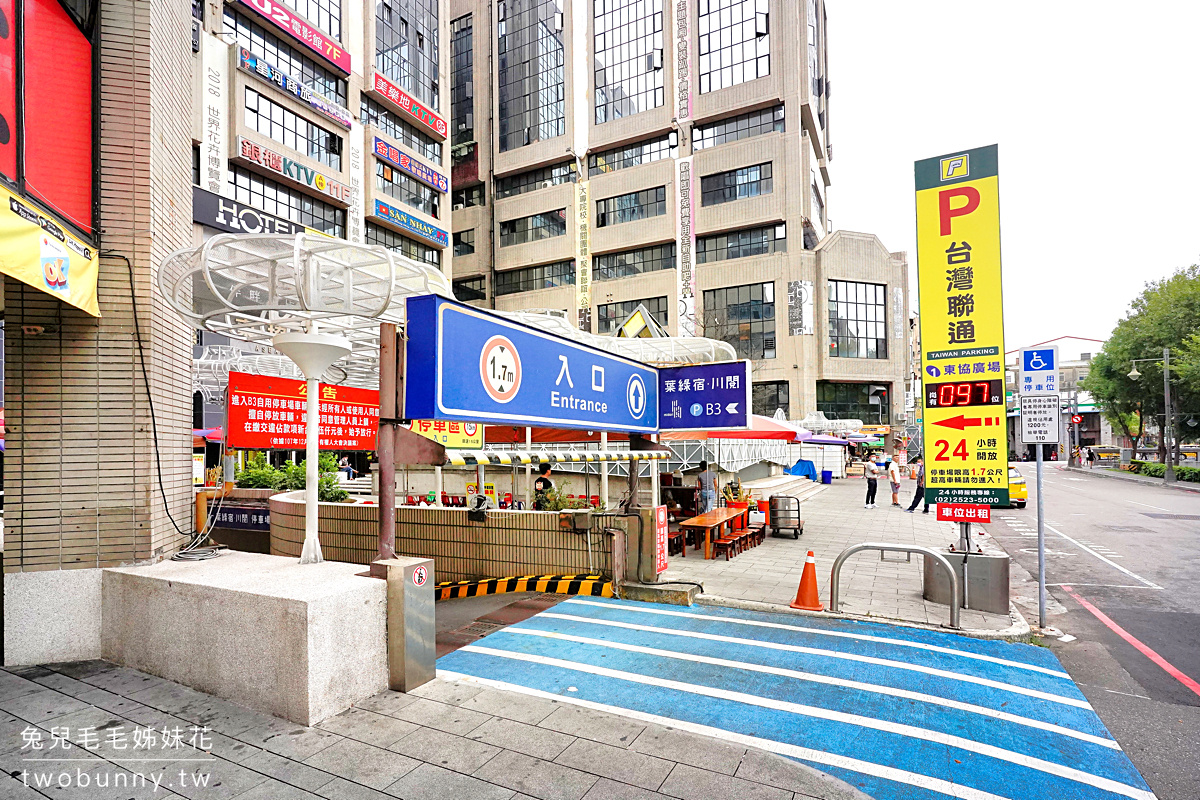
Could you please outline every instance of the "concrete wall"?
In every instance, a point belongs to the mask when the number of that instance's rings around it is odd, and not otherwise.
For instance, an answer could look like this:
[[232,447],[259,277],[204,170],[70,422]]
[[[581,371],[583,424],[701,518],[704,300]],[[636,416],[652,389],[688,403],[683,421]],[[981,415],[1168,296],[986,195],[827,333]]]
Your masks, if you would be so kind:
[[[468,522],[466,509],[398,507],[396,511],[396,555],[435,559],[437,581],[543,574],[580,574],[593,571],[611,575],[611,554],[606,536],[593,535],[591,566],[585,537],[560,529],[557,513],[491,510],[485,523]],[[320,505],[320,541],[326,559],[367,565],[376,557],[378,542],[378,505],[324,503]],[[299,557],[304,537],[304,502],[297,492],[271,498],[271,554]]]
[[49,570],[12,573],[4,575],[4,666],[29,665],[99,658],[101,653],[101,569],[74,569],[70,570]]

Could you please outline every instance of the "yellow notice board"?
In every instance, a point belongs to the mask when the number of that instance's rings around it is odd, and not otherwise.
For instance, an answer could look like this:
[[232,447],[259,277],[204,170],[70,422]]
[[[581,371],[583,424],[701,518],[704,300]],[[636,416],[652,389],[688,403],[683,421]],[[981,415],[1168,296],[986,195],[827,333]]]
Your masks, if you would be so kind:
[[39,212],[36,207],[6,189],[0,187],[0,272],[47,293],[96,317],[100,316],[97,300],[98,255],[96,249],[72,236],[53,218]]
[[922,356],[924,453],[926,470],[926,502],[1008,505],[1007,451],[997,146],[993,145],[922,160],[915,163],[918,273]]
[[473,423],[421,420],[408,422],[408,429],[420,435],[437,442],[450,449],[483,449],[484,443],[484,425]]

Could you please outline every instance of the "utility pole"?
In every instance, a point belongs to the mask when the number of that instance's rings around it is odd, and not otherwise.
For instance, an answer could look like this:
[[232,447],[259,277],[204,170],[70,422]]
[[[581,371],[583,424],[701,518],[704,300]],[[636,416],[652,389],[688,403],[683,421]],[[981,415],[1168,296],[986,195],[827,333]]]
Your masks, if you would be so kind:
[[1164,483],[1173,483],[1176,479],[1174,468],[1173,422],[1171,409],[1169,348],[1164,347],[1163,354],[1164,402],[1164,419],[1163,434],[1166,451],[1166,460],[1164,478]]

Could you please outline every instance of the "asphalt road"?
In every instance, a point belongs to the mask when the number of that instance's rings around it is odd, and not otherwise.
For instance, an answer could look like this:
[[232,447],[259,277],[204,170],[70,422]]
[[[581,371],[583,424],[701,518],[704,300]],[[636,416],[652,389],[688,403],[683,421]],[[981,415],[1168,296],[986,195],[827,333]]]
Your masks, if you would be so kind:
[[[1049,595],[1047,624],[1075,637],[1073,641],[1048,640],[1051,647],[1161,800],[1194,800],[1200,797],[1200,683],[1200,585],[1200,495],[1084,474],[1048,464],[1045,469],[1046,571]],[[1027,509],[995,512],[989,532],[1003,543],[1015,560],[1036,579],[1037,561],[1035,464],[1020,464],[1031,490]],[[1018,601],[1030,622],[1036,625],[1037,611],[1028,581]]]

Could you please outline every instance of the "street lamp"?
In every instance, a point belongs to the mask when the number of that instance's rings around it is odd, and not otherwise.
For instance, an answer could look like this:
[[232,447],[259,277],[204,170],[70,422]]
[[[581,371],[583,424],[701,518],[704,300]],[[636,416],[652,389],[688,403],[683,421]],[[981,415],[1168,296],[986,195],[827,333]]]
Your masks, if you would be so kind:
[[[1172,483],[1176,480],[1173,461],[1174,455],[1173,449],[1172,416],[1171,412],[1169,348],[1164,347],[1162,356],[1164,392],[1164,423],[1162,432],[1163,440],[1166,450],[1164,483]],[[1138,380],[1141,374],[1136,367],[1137,362],[1158,361],[1158,358],[1144,358],[1131,361],[1132,368],[1127,376],[1132,380]]]

